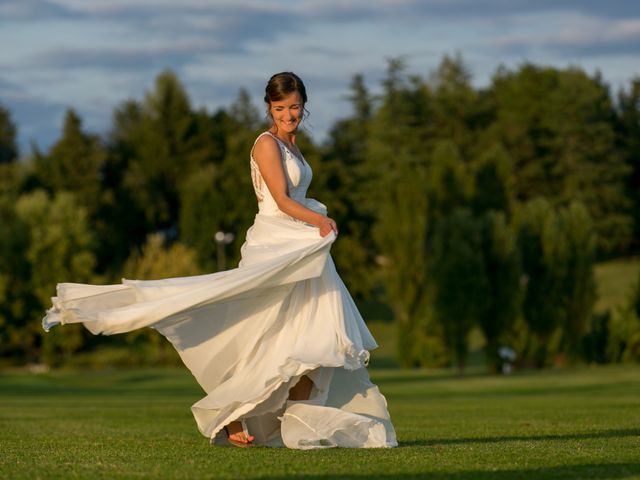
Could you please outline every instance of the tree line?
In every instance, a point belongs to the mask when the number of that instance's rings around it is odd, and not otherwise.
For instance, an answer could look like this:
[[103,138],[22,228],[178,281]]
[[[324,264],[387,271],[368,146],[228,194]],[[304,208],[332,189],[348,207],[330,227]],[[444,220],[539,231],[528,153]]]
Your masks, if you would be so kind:
[[[347,97],[353,109],[349,117],[336,121],[321,145],[302,131],[298,141],[315,174],[310,194],[325,202],[342,232],[332,251],[340,273],[364,312],[378,317],[387,311],[398,327],[398,362],[405,366],[466,365],[471,329],[480,329],[485,337],[488,367],[499,368],[498,347],[508,344],[523,364],[541,367],[560,362],[640,360],[640,286],[624,309],[593,313],[597,296],[593,268],[595,260],[637,254],[640,236],[640,77],[614,94],[599,74],[589,75],[577,67],[562,69],[525,64],[513,69],[498,68],[487,88],[475,88],[462,58],[445,56],[435,70],[424,77],[408,74],[403,60],[390,60],[381,93],[373,96],[361,75],[353,77]],[[126,100],[115,109],[108,133],[101,136],[85,131],[78,113],[68,110],[59,139],[44,152],[36,146],[21,158],[16,145],[16,127],[7,108],[0,109],[0,351],[5,363],[43,362],[54,364],[89,357],[99,349],[116,364],[130,359],[175,362],[169,347],[150,329],[106,340],[92,337],[76,325],[44,335],[39,324],[59,281],[113,283],[124,277],[149,279],[209,272],[237,264],[240,245],[256,211],[247,158],[256,135],[268,127],[265,115],[243,88],[230,106],[213,112],[194,108],[175,73],[165,70],[142,100]],[[213,235],[218,231],[234,233],[230,246],[217,244]]]

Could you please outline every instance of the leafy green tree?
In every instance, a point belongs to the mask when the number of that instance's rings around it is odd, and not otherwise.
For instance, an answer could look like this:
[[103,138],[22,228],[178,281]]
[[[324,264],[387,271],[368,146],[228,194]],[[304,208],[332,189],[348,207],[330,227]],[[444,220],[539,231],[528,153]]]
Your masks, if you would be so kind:
[[111,129],[106,138],[106,156],[101,175],[101,200],[97,211],[92,220],[97,239],[97,270],[105,274],[109,281],[118,281],[121,275],[122,267],[132,248],[140,246],[145,240],[150,227],[142,207],[136,202],[136,196],[125,184],[129,166],[135,157],[138,146],[141,141],[140,131],[143,114],[141,105],[137,101],[129,100],[124,102],[114,110]]
[[[257,135],[266,129],[266,125],[261,123],[257,108],[252,104],[246,92],[241,90],[236,99],[229,109],[229,115],[226,120],[225,153],[220,164],[216,166],[213,189],[210,199],[213,207],[217,209],[214,219],[217,225],[210,235],[214,235],[218,230],[234,234],[234,241],[226,247],[228,261],[226,267],[236,266],[240,256],[240,246],[244,243],[246,231],[252,223],[258,208],[253,188],[250,174],[249,157]],[[302,149],[307,157],[311,154],[306,145],[302,145]],[[298,143],[304,143],[304,135],[300,133]],[[211,227],[215,226],[212,220]]]
[[407,84],[402,73],[403,66],[401,61],[395,60],[390,63],[387,79],[384,84],[385,90],[381,105],[372,119],[367,163],[362,168],[369,180],[364,186],[368,189],[371,207],[376,217],[373,233],[379,253],[379,261],[383,266],[383,281],[388,300],[394,311],[398,327],[398,355],[402,365],[416,364],[416,329],[426,315],[427,272],[426,267],[427,254],[428,202],[426,191],[428,155],[416,132],[426,119],[428,97],[426,88],[417,82]]
[[559,212],[559,220],[563,231],[562,244],[558,245],[558,257],[554,260],[566,263],[563,293],[564,304],[566,309],[563,327],[562,349],[572,358],[576,358],[582,337],[586,334],[592,316],[592,312],[596,299],[596,284],[594,274],[596,239],[593,223],[584,205],[578,202],[573,202]]
[[15,320],[35,340],[42,335],[42,359],[49,363],[57,363],[59,358],[68,357],[82,346],[84,336],[81,326],[75,325],[65,329],[63,333],[54,332],[43,334],[39,323],[46,309],[51,305],[51,297],[55,292],[56,284],[61,281],[86,282],[91,280],[96,261],[92,249],[93,240],[87,221],[87,211],[82,207],[77,205],[77,201],[73,194],[61,191],[52,198],[45,192],[40,190],[21,196],[15,206],[17,217],[25,230],[25,245],[24,256],[28,270],[28,288],[33,297],[29,310],[22,312],[23,316]]
[[436,69],[431,73],[429,81],[433,93],[432,122],[431,128],[433,137],[439,140],[450,140],[463,152],[463,158],[468,158],[479,127],[480,103],[479,104],[480,94],[471,84],[472,75],[469,68],[464,62],[459,53],[454,56],[445,55]]
[[180,193],[181,208],[180,213],[180,240],[197,252],[198,262],[202,267],[209,271],[215,271],[216,261],[217,246],[214,240],[214,234],[222,228],[222,219],[225,209],[231,205],[223,204],[216,186],[218,180],[216,165],[210,164],[197,170],[182,183]]
[[162,234],[156,233],[148,236],[147,241],[140,250],[134,250],[125,264],[123,272],[125,278],[145,280],[152,280],[197,275],[203,273],[198,264],[195,252],[179,242],[175,242],[170,245],[166,245],[166,241]]
[[627,328],[630,334],[627,338],[625,344],[625,348],[622,357],[622,361],[640,363],[640,273],[629,298],[627,310],[629,316],[627,317],[628,324]]
[[497,354],[501,343],[511,344],[513,340],[513,330],[521,311],[522,293],[522,270],[521,257],[516,235],[510,222],[515,203],[515,181],[512,162],[507,152],[499,145],[493,144],[483,151],[470,167],[473,185],[470,203],[474,213],[482,222],[482,253],[486,270],[485,274],[489,285],[489,294],[487,298],[486,309],[481,312],[478,321],[486,340],[485,350],[487,364],[491,370],[497,371],[502,361]]
[[417,360],[414,355],[419,346],[415,344],[416,330],[426,312],[426,288],[428,283],[426,268],[427,202],[422,185],[425,177],[424,171],[399,166],[394,173],[403,180],[403,184],[387,190],[384,195],[387,201],[378,208],[378,219],[372,231],[379,247],[378,263],[383,267],[385,288],[394,311],[398,327],[398,353],[401,364],[405,366],[413,365]]
[[18,149],[16,141],[17,130],[15,125],[11,119],[10,112],[1,105],[0,106],[0,165],[2,164],[14,162],[18,156]]
[[628,89],[621,89],[618,95],[618,105],[617,124],[618,142],[627,166],[629,170],[626,185],[626,191],[631,203],[631,214],[634,220],[633,248],[637,249],[640,245],[640,77],[634,77],[631,81]]
[[341,273],[352,294],[357,301],[369,300],[374,294],[374,289],[379,281],[375,265],[376,248],[372,236],[372,226],[374,222],[375,214],[370,197],[371,193],[365,188],[367,174],[362,167],[367,165],[368,146],[373,106],[371,96],[366,86],[362,75],[355,75],[352,80],[348,99],[352,105],[353,113],[351,117],[337,121],[329,132],[329,137],[319,168],[315,168],[312,192],[318,192],[318,198],[327,205],[330,215],[335,218],[340,229],[340,241],[335,244],[332,250],[332,254]]
[[614,362],[636,362],[640,361],[640,314],[640,271],[637,280],[630,291],[627,300],[621,307],[614,310],[608,323],[606,341],[607,339],[606,354],[607,360]]
[[[442,140],[436,140],[429,160],[423,189],[427,198],[427,210],[426,257],[427,267],[431,261],[435,266],[427,276],[427,284],[425,298],[428,303],[428,311],[434,310],[432,316],[434,324],[424,326],[443,336],[450,355],[457,356],[458,366],[463,369],[466,353],[466,336],[458,345],[454,341],[454,332],[449,325],[445,325],[442,301],[445,297],[439,295],[439,283],[445,280],[438,275],[443,272],[445,259],[436,257],[436,247],[439,228],[448,225],[447,220],[457,210],[467,208],[472,194],[473,180],[469,173],[468,165],[463,161],[458,146],[451,140]],[[436,294],[428,294],[431,289]],[[456,268],[452,263],[451,268]]]
[[37,309],[38,303],[30,287],[29,280],[30,271],[26,256],[26,250],[28,243],[28,230],[18,217],[15,206],[22,189],[24,166],[18,162],[0,164],[0,357],[6,360],[19,358],[23,359],[27,354],[33,362],[37,356],[37,347],[36,338],[32,330],[25,328],[24,318]]
[[462,159],[458,148],[452,141],[441,140],[435,146],[425,187],[428,196],[430,216],[435,221],[449,215],[457,208],[467,206],[471,198],[473,189],[473,179],[470,175],[467,166]]
[[581,352],[584,360],[589,363],[605,364],[614,360],[608,357],[608,346],[610,343],[612,319],[611,311],[607,310],[602,312],[595,312],[592,316],[587,334],[582,339]]
[[486,275],[487,270],[483,256],[478,254],[482,249],[482,224],[468,208],[457,208],[448,215],[440,219],[434,227],[433,244],[430,263],[434,289],[434,305],[436,316],[443,328],[448,345],[455,357],[456,363],[461,372],[464,368],[468,349],[468,336],[471,329],[487,308],[487,300],[490,294],[488,281]]
[[[406,74],[403,60],[391,60],[380,97],[371,96],[361,75],[353,78],[349,94],[354,114],[335,123],[321,149],[302,130],[297,141],[317,174],[310,193],[326,203],[342,232],[333,252],[339,269],[359,303],[372,297],[392,306],[398,324],[400,362],[406,366],[438,361],[443,334],[460,361],[465,356],[464,333],[474,323],[483,327],[490,351],[511,331],[518,302],[518,250],[526,280],[521,319],[531,344],[523,352],[543,366],[556,352],[574,357],[580,337],[587,332],[593,300],[592,243],[597,240],[599,255],[624,252],[640,219],[637,190],[640,80],[634,79],[628,89],[620,92],[616,106],[599,75],[589,76],[577,68],[561,69],[524,65],[512,71],[499,69],[488,89],[473,89],[469,70],[460,56],[446,56],[427,80]],[[105,140],[84,131],[78,114],[68,111],[60,138],[47,153],[34,149],[32,163],[16,162],[15,127],[6,109],[0,112],[0,352],[27,352],[35,360],[40,349],[39,319],[55,281],[100,277],[100,281],[119,278],[131,251],[158,251],[159,270],[170,247],[146,244],[148,234],[158,232],[188,249],[178,253],[209,272],[215,267],[213,234],[219,230],[236,234],[228,250],[233,264],[257,208],[249,176],[248,156],[257,134],[267,126],[244,88],[229,109],[195,111],[175,73],[164,71],[142,101],[127,100],[114,112],[113,127]],[[472,292],[486,290],[484,304],[473,294],[458,305],[444,305],[455,295],[440,288],[462,274]],[[46,339],[46,352],[71,352],[81,347],[55,339],[55,333]],[[607,325],[610,346],[617,342],[623,329],[615,311]],[[79,216],[79,230],[64,241],[61,236],[71,215]],[[459,324],[444,324],[445,312],[457,308],[462,312]],[[81,265],[60,265],[54,252],[64,257]],[[510,226],[515,216],[518,230],[517,249]],[[622,359],[627,346],[623,345],[608,357]],[[67,213],[54,215],[51,204]],[[476,258],[466,258],[473,247]],[[42,222],[40,227],[25,212]]]
[[[149,280],[197,275],[204,272],[198,265],[196,252],[179,242],[175,242],[168,246],[162,233],[149,234],[146,242],[140,250],[134,249],[124,267],[123,273],[125,278]],[[177,359],[172,347],[157,331],[151,328],[145,328],[124,334],[124,343],[130,348],[136,347],[148,349],[156,364],[174,363]]]
[[532,351],[522,353],[531,357],[536,366],[541,368],[548,364],[550,354],[552,335],[562,323],[564,316],[561,291],[564,274],[564,265],[555,263],[556,258],[552,253],[553,246],[562,244],[562,233],[558,227],[557,215],[547,200],[539,198],[526,203],[518,213],[519,242],[522,254],[524,272],[526,276],[526,288],[523,304],[523,316],[534,337],[535,343],[529,347]]
[[486,341],[485,347],[487,363],[492,370],[497,371],[499,365],[498,350],[500,345],[514,325],[521,311],[522,293],[522,263],[516,235],[511,226],[507,223],[504,211],[488,211],[481,217],[482,227],[482,242],[481,249],[485,270],[484,274],[488,285],[488,294],[486,298],[485,308],[479,311],[478,322],[484,334]]
[[574,200],[579,200],[586,206],[595,224],[601,254],[622,251],[630,241],[632,220],[628,213],[628,202],[624,190],[627,168],[616,144],[614,109],[607,87],[598,76],[590,77],[580,69],[572,68],[562,70],[525,64],[516,71],[500,69],[494,77],[489,96],[494,104],[495,118],[485,134],[504,146],[514,162],[517,199],[529,200],[539,196],[547,197],[553,204],[567,205]]
[[631,297],[630,301],[631,309],[640,320],[640,272],[639,272]]
[[472,203],[474,212],[481,214],[490,210],[504,212],[508,219],[513,213],[515,198],[515,180],[512,162],[507,152],[500,146],[494,145],[482,154],[478,160],[473,165],[473,179],[474,183]]
[[[543,366],[550,361],[550,356],[557,353],[569,355],[569,359],[575,358],[582,337],[586,334],[596,296],[593,268],[596,240],[592,222],[585,207],[577,202],[555,211],[546,200],[538,199],[525,205],[520,216],[520,242],[522,250],[524,269],[528,279],[523,308],[524,317],[538,341],[537,350],[534,354],[535,364]],[[551,345],[554,333],[557,341]]]

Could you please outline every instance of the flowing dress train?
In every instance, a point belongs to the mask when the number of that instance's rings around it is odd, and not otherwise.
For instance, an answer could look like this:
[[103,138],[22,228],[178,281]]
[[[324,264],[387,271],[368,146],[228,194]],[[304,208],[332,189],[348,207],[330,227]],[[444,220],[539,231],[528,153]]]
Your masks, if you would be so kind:
[[[320,237],[318,229],[290,217],[279,210],[260,174],[258,164],[250,156],[251,173],[259,209],[241,250],[242,258],[238,268],[206,275],[149,281],[123,279],[122,284],[101,286],[69,283],[58,284],[52,307],[43,320],[45,331],[58,324],[81,323],[94,334],[116,334],[144,327],[153,327],[170,341],[207,395],[191,407],[200,432],[214,443],[227,444],[223,427],[233,420],[241,420],[258,444],[303,449],[334,447],[389,447],[397,445],[385,398],[370,380],[366,367],[370,350],[377,346],[335,268],[329,252],[336,235]],[[306,160],[298,157],[274,136],[278,143],[291,198],[318,212],[327,213],[324,205],[305,196],[313,174]],[[288,392],[306,374],[313,382],[310,400],[288,401]]]

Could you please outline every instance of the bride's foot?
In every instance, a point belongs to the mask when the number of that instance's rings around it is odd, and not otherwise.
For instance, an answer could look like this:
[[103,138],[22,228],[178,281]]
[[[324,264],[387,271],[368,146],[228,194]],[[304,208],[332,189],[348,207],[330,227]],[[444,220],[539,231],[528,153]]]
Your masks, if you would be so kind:
[[253,445],[254,436],[250,435],[244,431],[241,421],[234,421],[224,427],[227,434],[229,443],[235,446],[240,447],[249,447]]

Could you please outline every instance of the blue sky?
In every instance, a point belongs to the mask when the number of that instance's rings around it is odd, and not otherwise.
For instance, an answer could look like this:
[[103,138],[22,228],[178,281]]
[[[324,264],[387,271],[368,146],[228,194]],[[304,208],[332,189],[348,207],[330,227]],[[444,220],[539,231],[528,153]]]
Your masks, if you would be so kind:
[[526,61],[559,67],[578,66],[593,74],[598,69],[614,89],[627,85],[632,76],[640,75],[640,0],[627,0],[165,0],[0,0],[0,104],[10,109],[19,130],[19,140],[24,154],[32,140],[45,149],[57,138],[65,110],[71,106],[79,112],[88,130],[103,134],[109,127],[114,107],[128,98],[141,99],[152,86],[155,76],[165,68],[174,69],[185,86],[194,106],[212,110],[232,104],[240,87],[246,87],[259,107],[267,77],[278,71],[291,70],[303,77],[309,91],[312,135],[321,142],[332,122],[351,113],[346,97],[352,75],[362,73],[372,91],[377,92],[389,58],[404,56],[410,72],[426,76],[436,67],[444,54],[461,53],[471,70],[475,86],[486,86],[499,64],[514,68]]

